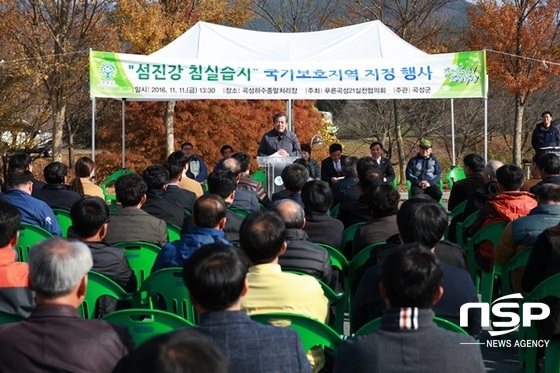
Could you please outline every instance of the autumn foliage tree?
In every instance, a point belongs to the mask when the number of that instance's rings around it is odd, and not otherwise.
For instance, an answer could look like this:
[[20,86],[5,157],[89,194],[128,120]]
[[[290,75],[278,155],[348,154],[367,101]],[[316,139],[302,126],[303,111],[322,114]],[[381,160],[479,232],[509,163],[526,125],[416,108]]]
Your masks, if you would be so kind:
[[556,0],[551,1],[535,0],[477,0],[471,7],[468,14],[469,22],[469,29],[466,35],[466,43],[472,49],[491,49],[487,55],[487,68],[491,84],[504,88],[514,95],[515,109],[515,119],[513,129],[514,144],[513,155],[514,162],[520,164],[522,155],[522,138],[524,126],[524,114],[525,106],[532,93],[541,88],[545,88],[552,83],[551,76],[559,73],[558,67],[552,64],[548,65],[545,61],[556,61],[560,58],[559,31],[560,2]]

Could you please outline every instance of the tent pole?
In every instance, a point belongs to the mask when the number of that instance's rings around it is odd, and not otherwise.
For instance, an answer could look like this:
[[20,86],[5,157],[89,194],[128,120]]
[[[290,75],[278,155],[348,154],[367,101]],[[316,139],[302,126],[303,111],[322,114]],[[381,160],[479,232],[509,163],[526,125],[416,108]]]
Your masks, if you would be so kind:
[[125,150],[126,152],[125,145],[125,105],[126,99],[122,99],[122,107],[121,111],[122,111],[121,115],[122,121],[122,166],[123,170],[126,166],[125,165]]
[[95,121],[96,109],[96,101],[95,97],[91,97],[92,105],[92,132],[91,143],[92,155],[92,159],[95,163],[95,127],[96,119]]
[[452,166],[455,167],[456,165],[456,159],[455,140],[455,132],[454,123],[455,125],[454,116],[454,101],[452,98],[450,104],[451,112],[451,125],[452,145]]
[[488,160],[488,134],[487,136],[488,130],[488,99],[486,96],[484,99],[484,158],[486,163]]

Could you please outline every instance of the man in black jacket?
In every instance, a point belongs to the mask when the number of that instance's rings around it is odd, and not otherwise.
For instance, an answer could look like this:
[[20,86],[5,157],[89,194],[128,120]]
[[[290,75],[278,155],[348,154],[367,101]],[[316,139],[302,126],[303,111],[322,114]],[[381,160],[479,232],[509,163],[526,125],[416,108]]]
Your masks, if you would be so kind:
[[83,197],[78,193],[68,189],[67,185],[65,185],[67,181],[67,166],[60,162],[51,162],[43,169],[44,178],[47,183],[41,190],[32,192],[33,196],[45,202],[52,208],[63,209],[69,211],[74,203]]

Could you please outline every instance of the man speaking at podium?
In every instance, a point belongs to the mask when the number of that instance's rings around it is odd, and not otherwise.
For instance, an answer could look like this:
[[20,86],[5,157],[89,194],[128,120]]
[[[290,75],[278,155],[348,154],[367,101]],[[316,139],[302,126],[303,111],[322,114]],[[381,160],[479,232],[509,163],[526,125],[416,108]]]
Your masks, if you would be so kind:
[[263,135],[258,148],[258,156],[266,156],[275,155],[283,157],[301,157],[301,148],[296,134],[287,129],[287,119],[285,113],[276,113],[273,117],[274,128]]

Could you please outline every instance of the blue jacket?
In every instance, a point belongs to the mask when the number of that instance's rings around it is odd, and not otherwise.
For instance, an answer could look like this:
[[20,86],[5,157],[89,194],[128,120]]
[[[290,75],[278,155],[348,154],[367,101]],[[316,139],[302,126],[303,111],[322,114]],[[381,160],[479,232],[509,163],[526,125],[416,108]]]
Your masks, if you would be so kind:
[[44,229],[56,236],[61,236],[61,229],[52,209],[44,202],[34,197],[19,189],[10,189],[0,197],[8,201],[18,209],[21,215],[21,221],[24,223],[35,225]]
[[406,168],[406,178],[410,181],[412,185],[418,185],[423,179],[429,182],[432,187],[436,185],[440,182],[441,171],[439,163],[435,156],[432,154],[427,158],[425,158],[418,154],[418,155],[410,159]]
[[537,207],[533,208],[527,216],[518,218],[512,222],[512,237],[514,241],[523,246],[533,246],[539,234],[540,234],[546,229],[559,224],[560,222],[560,205],[538,205]]
[[223,231],[211,228],[200,227],[192,225],[188,227],[187,233],[182,235],[180,240],[169,243],[166,244],[159,253],[151,270],[152,273],[160,269],[170,267],[182,267],[187,258],[197,249],[207,244],[217,243],[221,243],[233,246],[229,241],[225,240]]
[[537,151],[544,147],[553,147],[559,145],[560,136],[560,132],[558,128],[555,124],[551,124],[551,125],[547,130],[542,123],[538,123],[536,127],[533,132],[531,141],[533,148]]
[[[186,175],[191,178],[199,182],[203,182],[207,178],[208,174],[207,168],[202,158],[196,155],[192,155],[189,160],[189,169]],[[193,170],[195,170],[198,169],[198,173],[195,178]]]

